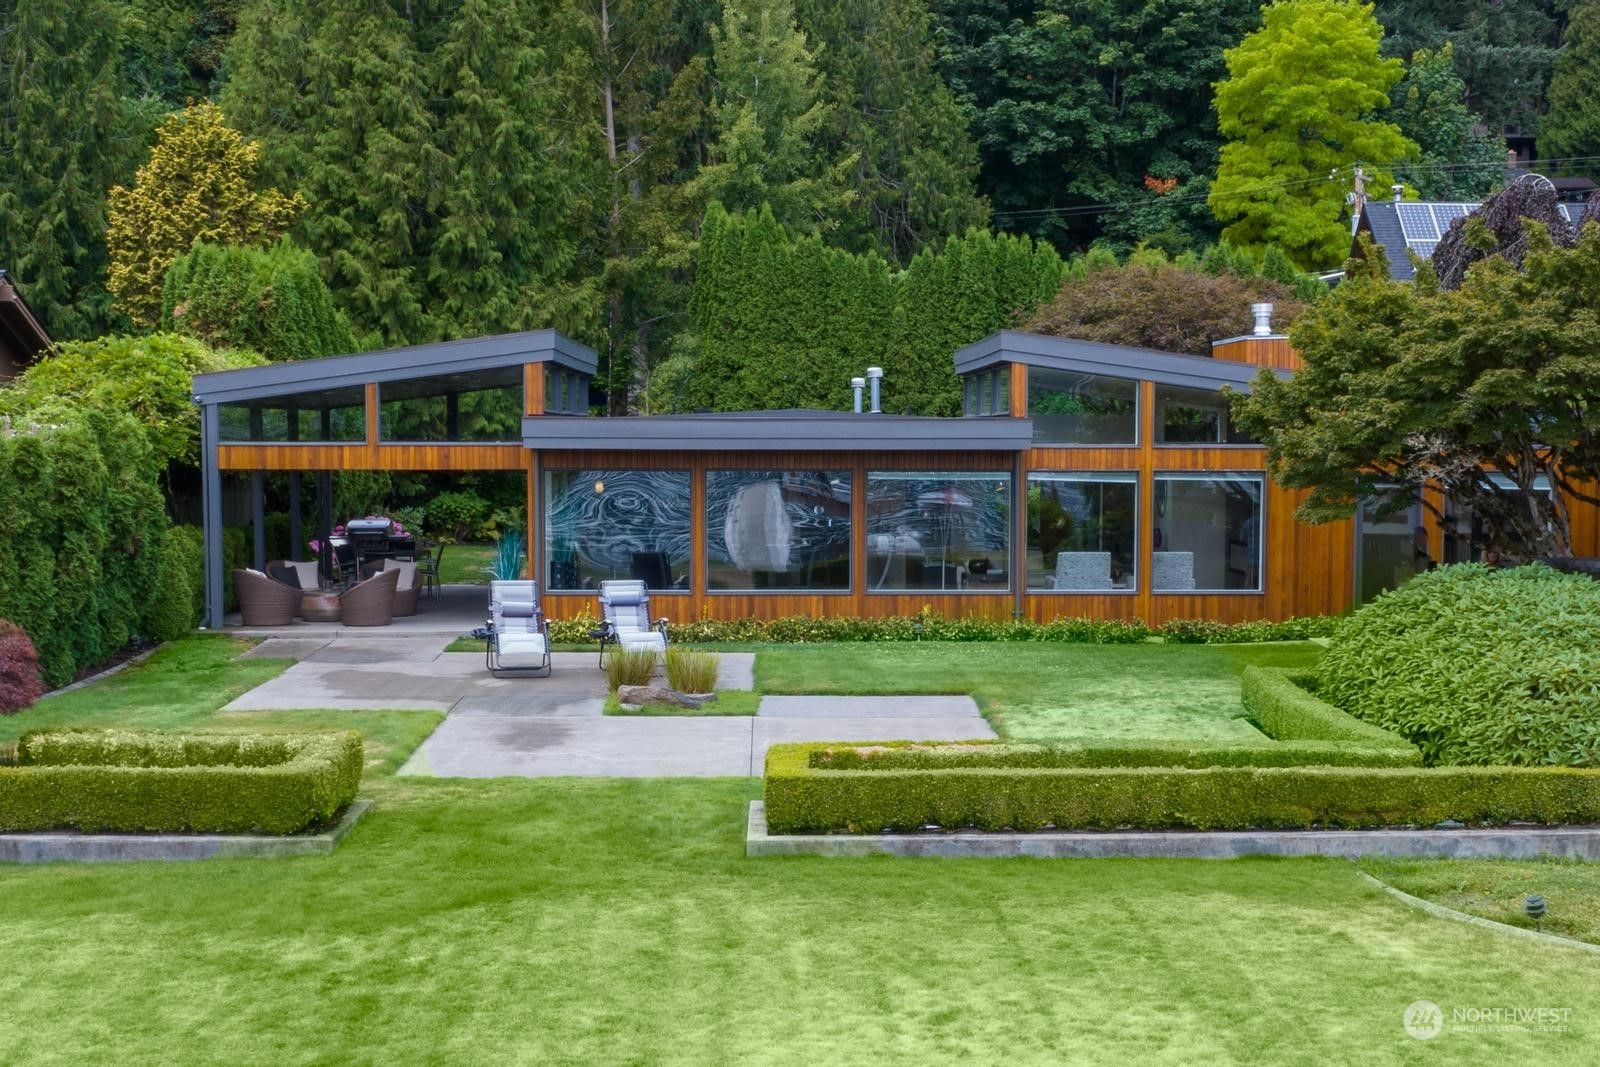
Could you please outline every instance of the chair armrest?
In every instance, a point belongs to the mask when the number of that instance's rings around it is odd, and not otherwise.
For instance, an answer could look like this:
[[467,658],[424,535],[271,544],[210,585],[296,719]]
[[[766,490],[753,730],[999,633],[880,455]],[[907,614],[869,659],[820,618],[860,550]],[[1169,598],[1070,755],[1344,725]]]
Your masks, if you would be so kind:
[[656,620],[652,628],[657,630],[665,637],[667,634],[667,628],[670,621],[665,617],[661,617]]

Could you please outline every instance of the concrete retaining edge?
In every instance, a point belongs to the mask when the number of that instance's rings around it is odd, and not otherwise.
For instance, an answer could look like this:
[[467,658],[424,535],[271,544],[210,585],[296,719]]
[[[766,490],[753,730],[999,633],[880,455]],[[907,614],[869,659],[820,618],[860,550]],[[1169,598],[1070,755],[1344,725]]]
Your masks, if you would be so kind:
[[1527,939],[1600,954],[1600,945],[1582,941],[1560,935],[1515,926],[1463,912],[1406,893],[1363,871],[1357,871],[1358,876],[1367,883],[1402,902],[1436,917],[1464,923]]
[[164,646],[166,642],[162,642],[139,653],[116,665],[60,688],[46,692],[38,699],[43,700],[80,689],[103,680],[146,661]]
[[791,855],[859,856],[888,855],[957,858],[981,857],[1094,858],[1193,858],[1224,859],[1251,856],[1311,856],[1353,858],[1364,856],[1531,859],[1543,856],[1600,860],[1600,827],[1391,830],[1115,831],[996,833],[989,832],[772,835],[768,833],[763,800],[750,804],[746,838],[746,856]]
[[0,833],[0,863],[36,863],[60,861],[99,862],[138,861],[170,861],[244,857],[267,858],[330,854],[356,823],[372,807],[373,801],[359,798],[348,806],[336,824],[319,834],[280,836],[253,834],[97,834],[66,832]]

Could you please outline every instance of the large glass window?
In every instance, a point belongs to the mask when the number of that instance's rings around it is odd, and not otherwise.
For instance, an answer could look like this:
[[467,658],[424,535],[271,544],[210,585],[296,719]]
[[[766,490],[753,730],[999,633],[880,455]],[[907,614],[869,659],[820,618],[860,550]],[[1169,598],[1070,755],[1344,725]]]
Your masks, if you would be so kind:
[[1433,564],[1428,551],[1428,536],[1422,520],[1422,507],[1416,492],[1393,488],[1361,501],[1357,517],[1359,561],[1356,592],[1357,603],[1366,603],[1383,591],[1400,587],[1418,572],[1429,569]]
[[1006,366],[963,376],[963,414],[967,416],[1009,414],[1010,367]]
[[1033,367],[1028,373],[1028,414],[1033,420],[1033,441],[1042,444],[1134,444],[1137,438],[1137,381]]
[[1006,473],[928,472],[869,472],[867,482],[868,531],[866,536],[868,583],[871,590],[996,591],[1009,589],[1008,569],[1011,515],[1011,479]]
[[782,471],[712,470],[706,474],[707,540],[707,588],[711,590],[849,590],[851,583],[851,474],[841,471]]
[[247,402],[221,404],[218,411],[220,440],[264,442],[349,442],[366,440],[365,391],[360,385]]
[[595,588],[600,580],[633,578],[645,581],[653,591],[690,588],[690,474],[686,471],[620,470],[547,471],[545,482],[545,543],[549,590],[566,591]]
[[1155,418],[1156,440],[1161,444],[1254,444],[1256,440],[1233,424],[1228,400],[1221,392],[1157,384],[1155,388],[1156,413]]
[[386,441],[420,441],[497,442],[521,441],[521,421],[524,411],[522,366],[514,366],[455,374],[380,383],[380,439]]
[[1028,590],[1085,592],[1135,589],[1137,557],[1136,516],[1138,486],[1135,472],[1088,473],[1068,472],[1033,472],[1028,475],[1027,507],[1028,511],[1027,582]]
[[[1486,517],[1453,497],[1446,497],[1444,501],[1443,534],[1443,563],[1480,562],[1484,552],[1492,547],[1494,536],[1493,526]],[[1511,479],[1497,472],[1490,472],[1489,478],[1496,488],[1505,493],[1513,500],[1521,502],[1522,493]],[[1551,491],[1548,479],[1538,476],[1534,483],[1534,491],[1548,496]]]
[[1151,534],[1153,548],[1151,586],[1154,591],[1258,591],[1261,586],[1262,558],[1261,554],[1263,475],[1257,474],[1169,473],[1157,475],[1154,482],[1155,511]]

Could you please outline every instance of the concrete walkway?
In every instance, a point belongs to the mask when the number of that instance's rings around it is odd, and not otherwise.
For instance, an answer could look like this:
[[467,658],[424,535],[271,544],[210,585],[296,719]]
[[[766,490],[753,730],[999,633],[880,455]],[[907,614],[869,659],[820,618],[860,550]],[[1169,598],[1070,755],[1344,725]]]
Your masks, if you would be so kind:
[[[234,700],[223,711],[290,709],[417,709],[446,711],[446,719],[401,768],[400,774],[460,777],[545,776],[759,776],[768,745],[782,741],[956,740],[995,737],[969,696],[870,697],[766,696],[755,717],[604,717],[605,681],[594,653],[554,653],[552,676],[494,678],[485,670],[481,654],[443,652],[452,635],[377,636],[301,633],[270,638],[245,655],[255,658],[289,658],[298,660],[289,670]],[[753,689],[754,653],[719,653],[718,689]]]

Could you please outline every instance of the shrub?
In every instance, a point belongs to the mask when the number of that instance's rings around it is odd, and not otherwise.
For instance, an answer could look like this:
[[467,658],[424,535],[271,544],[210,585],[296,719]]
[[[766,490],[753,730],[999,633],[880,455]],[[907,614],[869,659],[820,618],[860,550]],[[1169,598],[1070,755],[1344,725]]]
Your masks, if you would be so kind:
[[655,672],[658,658],[657,653],[647,650],[628,650],[617,648],[607,654],[605,665],[608,687],[613,693],[621,686],[639,686],[648,684]]
[[1600,584],[1582,575],[1563,574],[1541,565],[1499,571],[1468,563],[1425,573],[1359,609],[1343,622],[1317,668],[1318,696],[1364,720],[1399,734],[1419,746],[1428,764],[1600,765]]
[[841,770],[864,769],[946,769],[960,767],[1020,768],[1203,767],[1334,766],[1401,767],[1420,765],[1420,755],[1413,746],[1371,746],[1321,741],[1307,741],[1273,745],[1251,744],[1201,746],[1180,742],[1144,742],[1113,744],[1052,743],[1034,744],[980,741],[952,743],[900,742],[831,746],[812,750],[808,765],[814,769]]
[[222,532],[222,544],[224,591],[224,611],[236,610],[238,605],[233,576],[235,570],[253,567],[250,532],[247,527],[225,526]]
[[438,494],[431,499],[427,507],[427,517],[432,532],[437,536],[455,541],[467,540],[482,524],[490,512],[490,504],[473,491],[447,491]]
[[16,766],[0,768],[0,831],[24,831],[70,828],[88,831],[155,832],[238,832],[293,833],[329,819],[356,797],[362,770],[362,741],[356,732],[290,735],[173,735],[128,730],[48,730],[26,733],[17,745]]
[[668,683],[672,688],[685,693],[711,693],[715,688],[718,671],[718,661],[716,656],[708,652],[691,650],[670,645],[665,656],[665,666]]
[[155,593],[146,610],[143,628],[147,636],[157,641],[175,640],[187,634],[196,624],[194,591],[188,567],[187,548],[170,536],[162,553],[160,575]]
[[14,714],[33,704],[45,691],[40,675],[37,651],[27,633],[11,622],[0,619],[0,714]]
[[1172,620],[1162,626],[1158,631],[1167,642],[1187,644],[1253,643],[1258,642],[1304,640],[1315,637],[1328,637],[1333,633],[1339,621],[1336,616],[1312,616],[1293,618],[1279,622],[1257,621],[1229,624],[1208,620]]
[[1329,766],[973,767],[900,769],[826,770],[810,767],[810,753],[827,745],[778,744],[768,750],[764,791],[767,821],[773,832],[875,832],[882,829],[911,830],[926,826],[1031,831],[1049,828],[1231,829],[1432,825],[1449,820],[1472,824],[1593,822],[1600,818],[1600,771],[1567,768],[1481,767],[1415,768]]
[[204,614],[205,581],[204,566],[204,536],[201,527],[185,524],[173,527],[169,534],[168,551],[188,577],[193,601],[193,607],[190,623],[191,628],[200,623]]

